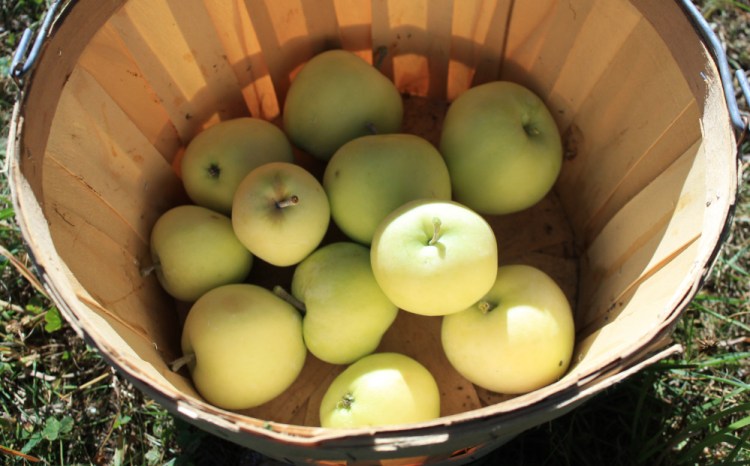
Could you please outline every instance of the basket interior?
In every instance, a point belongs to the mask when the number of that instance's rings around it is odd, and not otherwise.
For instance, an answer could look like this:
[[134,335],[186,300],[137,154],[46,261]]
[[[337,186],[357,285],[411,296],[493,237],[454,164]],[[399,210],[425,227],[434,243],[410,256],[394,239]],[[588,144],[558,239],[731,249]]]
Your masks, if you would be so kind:
[[[167,208],[188,201],[171,164],[176,153],[199,131],[223,119],[251,115],[278,122],[286,91],[297,70],[313,55],[328,48],[346,48],[379,67],[403,91],[407,112],[404,129],[436,142],[448,103],[470,86],[497,79],[513,80],[531,88],[549,104],[564,137],[566,160],[554,191],[538,205],[518,214],[489,218],[498,236],[501,263],[530,263],[547,271],[563,288],[576,309],[577,345],[573,367],[561,381],[534,393],[512,398],[473,387],[449,367],[439,347],[438,320],[401,313],[380,349],[397,348],[422,360],[437,376],[443,395],[443,415],[455,418],[520,409],[564,389],[601,377],[661,344],[668,329],[698,285],[719,240],[733,193],[734,145],[716,72],[680,9],[670,1],[513,0],[334,0],[120,1],[79,0],[59,23],[27,88],[19,147],[20,173],[16,182],[31,248],[68,317],[122,369],[168,397],[184,399],[208,413],[185,374],[172,373],[166,364],[179,355],[180,323],[186,309],[166,296],[153,276],[141,277],[140,267],[148,262],[148,237],[154,221]],[[310,358],[301,377],[284,396],[245,413],[249,424],[270,420],[287,424],[295,434],[312,435],[317,422],[317,402],[327,382],[341,369]],[[267,284],[290,279],[290,271],[261,266],[254,268],[253,279]],[[297,154],[311,170],[322,170],[302,154]]]

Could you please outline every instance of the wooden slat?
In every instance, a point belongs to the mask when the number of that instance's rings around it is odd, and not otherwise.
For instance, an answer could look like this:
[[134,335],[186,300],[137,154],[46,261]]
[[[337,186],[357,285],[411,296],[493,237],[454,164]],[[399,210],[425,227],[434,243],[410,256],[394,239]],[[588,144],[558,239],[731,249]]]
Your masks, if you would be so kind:
[[250,17],[276,92],[280,108],[283,108],[283,102],[292,79],[306,61],[314,55],[324,50],[341,46],[334,7],[331,0],[320,1],[306,0],[291,0],[282,2],[274,0],[245,0]]
[[[562,1],[544,2],[549,5],[547,10],[536,2],[515,2],[511,26],[501,78],[523,84],[539,94],[546,96],[557,79],[582,27],[586,24],[586,20],[593,7],[594,0],[580,0]],[[526,23],[523,17],[538,14],[545,12],[543,17],[527,31],[521,31],[519,25]],[[537,10],[533,14],[531,10]]]
[[708,198],[705,184],[706,160],[699,144],[695,145],[620,210],[588,247],[581,259],[581,292],[577,318],[578,325],[585,326],[610,308],[624,292],[649,275],[700,237],[703,227],[705,208]]
[[[582,236],[584,228],[621,183],[623,175],[629,172],[692,104],[693,97],[678,67],[669,62],[670,55],[647,22],[641,21],[620,50],[613,58],[610,66],[586,98],[572,122],[580,132],[576,155],[564,164],[557,187],[576,234]],[[697,137],[695,133],[689,139],[694,142]]]
[[641,16],[630,3],[618,1],[596,1],[591,7],[591,11],[583,20],[578,33],[566,54],[566,59],[561,65],[553,86],[543,97],[551,108],[560,128],[564,134],[569,130],[570,122],[578,112],[588,95],[599,81],[624,43],[632,33]]
[[160,98],[144,77],[141,67],[129,51],[118,34],[108,22],[93,38],[82,54],[79,63],[80,67],[86,70],[124,111],[130,119],[151,142],[168,162],[171,162],[178,149],[182,144],[176,130],[164,108]]
[[677,314],[675,309],[684,294],[688,292],[694,284],[686,271],[695,271],[696,259],[700,253],[698,241],[688,243],[686,247],[656,270],[646,279],[624,291],[605,312],[600,313],[577,334],[576,358],[570,371],[566,376],[574,379],[596,372],[642,347],[669,324]]
[[451,101],[471,86],[497,79],[502,61],[508,24],[510,17],[511,0],[467,0],[454,3],[451,45],[446,98]]
[[[696,144],[701,136],[700,123],[700,115],[696,104],[693,100],[689,105],[654,143],[644,151],[642,156],[623,173],[621,173],[619,179],[613,179],[611,172],[600,172],[601,177],[611,181],[611,194],[599,201],[600,207],[590,218],[581,233],[582,241],[588,244],[603,227],[606,222],[632,198],[643,189],[678,157],[687,151]],[[603,180],[597,183],[606,184]]]
[[371,30],[372,18],[372,12],[370,6],[370,0],[333,0],[341,41],[342,48],[351,51],[367,62],[373,64],[373,47]]
[[273,120],[279,116],[280,110],[271,78],[259,41],[246,7],[244,0],[230,0],[217,2],[210,0],[204,0],[205,7],[210,17],[224,53],[228,64],[232,69],[250,114],[255,117]]
[[374,0],[372,4],[372,28],[373,44],[376,49],[383,48],[387,53],[380,67],[381,71],[392,79],[400,91],[419,96],[427,96],[440,99],[445,98],[447,86],[447,74],[451,42],[453,0],[417,0],[406,2],[395,0]]
[[[78,68],[69,78],[66,90],[61,96],[59,109],[53,124],[46,157],[54,158],[55,162],[91,188],[110,208],[113,215],[123,218],[144,242],[148,240],[151,226],[158,216],[168,208],[184,201],[185,197],[180,180],[176,177],[169,164],[122,110],[86,71]],[[48,183],[54,183],[54,178],[48,177]]]
[[80,0],[71,7],[63,24],[56,28],[54,33],[47,43],[29,80],[29,85],[24,94],[23,111],[24,117],[24,133],[19,160],[23,165],[22,170],[34,192],[41,198],[42,172],[42,164],[50,128],[62,90],[68,77],[77,63],[78,57],[96,32],[126,0],[115,0],[103,2],[99,0]]
[[111,19],[111,23],[120,35],[132,55],[141,67],[144,76],[159,96],[165,109],[183,141],[188,142],[201,129],[220,120],[248,114],[239,85],[204,6],[201,0],[184,0],[154,3],[146,0],[132,0]]

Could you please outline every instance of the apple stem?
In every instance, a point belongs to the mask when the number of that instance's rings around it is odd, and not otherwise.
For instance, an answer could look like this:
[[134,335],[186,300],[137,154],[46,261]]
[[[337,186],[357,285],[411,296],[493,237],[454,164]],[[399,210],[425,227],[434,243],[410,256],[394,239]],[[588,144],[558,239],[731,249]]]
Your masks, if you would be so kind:
[[194,361],[195,359],[195,353],[190,353],[182,356],[171,362],[170,367],[173,372],[177,372],[184,366]]
[[440,236],[441,222],[439,218],[435,217],[433,220],[434,231],[432,236],[428,243],[429,246],[432,246],[436,244],[439,240]]
[[484,300],[482,300],[477,303],[477,305],[482,314],[486,314],[496,307],[496,305],[494,305]]
[[281,286],[277,285],[273,287],[273,292],[279,297],[285,301],[290,304],[303,314],[307,313],[306,312],[306,307],[304,303],[295,297]]
[[296,195],[292,195],[280,201],[276,201],[275,204],[276,208],[280,209],[292,206],[298,205],[299,203],[299,197]]

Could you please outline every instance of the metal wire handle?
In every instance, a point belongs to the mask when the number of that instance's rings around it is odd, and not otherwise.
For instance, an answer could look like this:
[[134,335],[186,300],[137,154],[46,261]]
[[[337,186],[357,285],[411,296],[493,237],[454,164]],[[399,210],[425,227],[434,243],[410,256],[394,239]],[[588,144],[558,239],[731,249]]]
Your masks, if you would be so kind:
[[33,32],[31,28],[26,28],[14,54],[9,72],[11,77],[21,89],[24,77],[34,66],[49,32],[58,10],[63,0],[55,0],[50,6],[43,19],[42,25],[37,32],[35,40],[33,42],[33,46],[29,49],[32,42],[32,38]]
[[[709,49],[718,67],[723,86],[730,118],[736,133],[742,138],[748,132],[749,124],[747,116],[743,116],[739,109],[734,82],[734,78],[739,83],[740,92],[744,95],[746,102],[750,102],[750,88],[746,72],[740,69],[736,71],[733,78],[725,50],[719,39],[699,10],[690,0],[676,0],[682,7]],[[31,28],[27,28],[24,32],[14,55],[9,73],[20,89],[24,77],[32,70],[43,46],[59,8],[64,0],[55,0],[50,6],[37,33],[30,50],[33,32]]]
[[[724,90],[725,97],[731,121],[738,136],[742,139],[748,130],[748,118],[740,113],[732,74],[724,47],[700,11],[691,0],[678,0],[692,22],[698,34],[702,37],[717,65]],[[746,102],[750,102],[750,88],[748,84],[747,73],[740,69],[735,71],[735,76],[739,84],[740,90],[744,95]]]

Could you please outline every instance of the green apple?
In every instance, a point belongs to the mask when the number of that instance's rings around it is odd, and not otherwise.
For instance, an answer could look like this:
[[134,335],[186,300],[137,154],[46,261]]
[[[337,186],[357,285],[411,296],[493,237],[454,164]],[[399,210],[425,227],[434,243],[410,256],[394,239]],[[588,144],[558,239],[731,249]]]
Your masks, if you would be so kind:
[[320,405],[320,419],[322,427],[343,428],[374,427],[422,422],[438,418],[440,414],[440,396],[437,384],[432,374],[420,363],[414,359],[399,353],[389,352],[371,354],[360,359],[349,366],[335,378],[325,392]]
[[154,270],[161,285],[172,296],[183,301],[193,301],[212,288],[225,284],[241,282],[249,275],[253,262],[253,256],[236,237],[231,221],[227,216],[204,207],[193,205],[181,205],[168,210],[157,219],[150,234],[150,249]]
[[320,182],[307,170],[295,164],[283,162],[272,162],[253,169],[239,184],[233,201],[232,214],[232,223],[238,239],[257,257],[273,265],[280,266],[290,266],[298,263],[317,248],[327,231],[330,220],[330,206],[325,192]]
[[186,193],[195,204],[201,205],[226,214],[230,213],[235,190],[244,176],[257,166],[273,161],[292,162],[294,158],[292,146],[288,139],[281,129],[266,120],[250,117],[242,117],[218,123],[198,133],[188,144],[180,162],[180,171]]
[[454,199],[482,214],[505,214],[523,210],[537,203],[552,189],[561,169],[563,156],[561,138],[555,120],[543,101],[534,93],[521,85],[505,81],[494,81],[471,88],[457,97],[449,107],[443,125],[439,148],[446,161],[451,176]]
[[310,352],[321,360],[333,364],[349,364],[375,350],[383,335],[396,318],[398,309],[384,294],[375,280],[370,263],[370,253],[367,247],[353,242],[335,242],[319,248],[296,266],[291,285],[292,295],[304,304],[303,332],[306,344]]
[[454,368],[468,380],[481,387],[496,392],[508,394],[521,394],[540,388],[557,380],[567,371],[572,357],[575,341],[575,329],[572,311],[566,296],[554,280],[541,270],[527,265],[507,265],[499,268],[495,285],[487,294],[474,305],[463,311],[443,317],[441,333],[442,344],[447,358]]
[[498,260],[497,240],[491,227],[479,214],[456,202],[427,199],[422,199],[408,202],[396,209],[381,222],[375,232],[371,248],[371,263],[376,280],[388,298],[403,310],[423,315],[444,315],[464,310],[483,296],[494,284],[497,272]]
[[285,99],[282,115],[284,129],[293,143],[316,158],[327,161],[339,147],[351,139],[368,134],[396,132],[400,129],[403,117],[403,104],[401,96],[394,84],[374,67],[352,52],[341,50],[329,50],[316,55],[307,62],[293,79]]
[[451,200],[451,183],[447,167],[438,150],[426,140],[416,135],[399,133],[362,136],[344,144],[329,161],[324,172],[323,185],[329,198],[333,222],[350,238],[366,245],[371,244],[373,234],[380,221],[396,208],[411,200],[426,198]]
[[301,316],[293,306],[266,289],[252,284],[235,284],[221,286],[210,291],[197,300],[190,309],[185,320],[181,341],[181,346],[196,389],[210,404],[226,409],[244,409],[258,406],[271,400],[282,393],[296,380],[304,365],[307,353],[302,334]]

